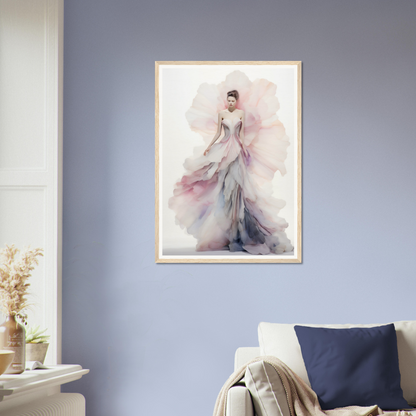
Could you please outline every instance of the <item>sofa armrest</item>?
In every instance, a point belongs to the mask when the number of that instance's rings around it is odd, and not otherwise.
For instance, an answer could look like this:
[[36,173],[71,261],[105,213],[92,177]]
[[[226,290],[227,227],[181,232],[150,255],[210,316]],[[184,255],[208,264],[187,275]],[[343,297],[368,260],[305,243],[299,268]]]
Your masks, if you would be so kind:
[[246,387],[237,385],[230,388],[227,395],[226,416],[254,416],[253,405],[250,393]]

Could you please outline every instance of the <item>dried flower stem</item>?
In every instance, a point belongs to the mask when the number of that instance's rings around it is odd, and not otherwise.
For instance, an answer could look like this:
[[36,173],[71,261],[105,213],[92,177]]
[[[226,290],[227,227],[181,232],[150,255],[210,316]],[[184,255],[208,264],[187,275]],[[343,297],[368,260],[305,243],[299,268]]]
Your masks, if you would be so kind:
[[29,306],[26,296],[28,295],[28,289],[30,285],[27,281],[30,276],[33,269],[38,263],[37,256],[43,256],[43,249],[40,248],[32,249],[27,248],[20,256],[20,260],[15,257],[20,250],[13,245],[6,245],[5,249],[0,250],[0,257],[1,261],[0,266],[0,306],[5,314],[19,317],[25,324],[26,315],[21,312]]

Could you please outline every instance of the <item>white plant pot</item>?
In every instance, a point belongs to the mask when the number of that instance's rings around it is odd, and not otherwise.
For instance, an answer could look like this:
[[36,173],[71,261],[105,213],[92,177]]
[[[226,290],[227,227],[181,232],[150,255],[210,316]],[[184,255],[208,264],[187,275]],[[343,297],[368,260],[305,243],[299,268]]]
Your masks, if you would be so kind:
[[45,359],[49,344],[50,343],[27,343],[26,346],[26,361],[38,361],[42,363],[43,364]]

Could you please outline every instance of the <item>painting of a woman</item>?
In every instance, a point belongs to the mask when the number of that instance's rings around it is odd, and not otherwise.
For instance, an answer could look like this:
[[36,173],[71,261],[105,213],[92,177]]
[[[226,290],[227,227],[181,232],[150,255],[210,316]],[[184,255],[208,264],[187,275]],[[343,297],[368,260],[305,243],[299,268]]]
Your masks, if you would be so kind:
[[[276,153],[276,144],[282,131],[273,131],[273,126],[268,126],[269,134],[259,134],[258,124],[257,134],[250,142],[245,138],[246,120],[245,111],[239,105],[239,91],[234,89],[227,92],[226,99],[227,108],[218,111],[216,133],[203,153],[187,159],[184,164],[186,173],[175,185],[174,194],[169,201],[169,208],[175,211],[177,223],[195,237],[197,251],[207,251],[228,250],[232,252],[242,251],[254,255],[280,254],[294,251],[293,246],[285,233],[288,223],[277,215],[284,202],[273,197],[264,185],[277,168],[277,161],[284,159],[284,155]],[[250,112],[251,126],[255,116]],[[264,87],[264,83],[258,85],[259,90]],[[195,123],[196,118],[188,117]],[[198,107],[194,100],[193,108]],[[230,74],[235,77],[240,74]]]
[[297,263],[301,261],[301,75],[300,62],[269,61],[265,62],[176,61],[172,62],[156,62],[156,110],[156,263],[163,263],[271,263]]

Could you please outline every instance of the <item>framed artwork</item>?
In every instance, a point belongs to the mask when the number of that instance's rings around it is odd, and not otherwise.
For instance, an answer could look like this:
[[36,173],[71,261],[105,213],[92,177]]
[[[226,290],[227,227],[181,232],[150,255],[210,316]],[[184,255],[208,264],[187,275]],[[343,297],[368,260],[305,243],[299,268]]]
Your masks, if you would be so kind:
[[301,61],[155,61],[155,133],[156,137],[155,246],[157,263],[300,263],[302,259],[301,165]]

